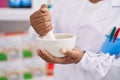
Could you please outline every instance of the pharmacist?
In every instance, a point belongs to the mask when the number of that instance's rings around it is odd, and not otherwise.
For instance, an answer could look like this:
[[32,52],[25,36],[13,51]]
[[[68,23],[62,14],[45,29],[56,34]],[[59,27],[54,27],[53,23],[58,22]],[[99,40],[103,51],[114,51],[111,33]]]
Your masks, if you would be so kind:
[[[60,0],[59,2],[55,4],[51,10],[51,12],[49,12],[45,5],[42,5],[40,9],[32,14],[30,17],[30,21],[32,26],[30,29],[30,34],[35,37],[34,35],[38,33],[41,37],[42,36],[46,35],[50,30],[54,29],[55,32],[60,33],[71,33],[76,35],[77,39],[76,48],[70,51],[70,50],[63,49],[61,50],[61,54],[63,54],[67,56],[61,58],[55,57],[51,55],[45,50],[39,50],[37,51],[40,57],[44,60],[51,63],[56,63],[55,66],[54,80],[120,80],[120,75],[119,77],[120,71],[120,61],[119,57],[120,49],[120,43],[119,34],[120,28],[119,30],[120,24],[120,4],[118,4],[114,2],[116,0]],[[107,38],[109,39],[107,41],[106,37]]]

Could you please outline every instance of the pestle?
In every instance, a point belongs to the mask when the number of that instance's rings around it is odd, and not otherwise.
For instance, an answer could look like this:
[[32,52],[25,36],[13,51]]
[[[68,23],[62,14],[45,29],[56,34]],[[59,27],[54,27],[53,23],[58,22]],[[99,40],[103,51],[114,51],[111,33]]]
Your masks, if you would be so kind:
[[39,38],[51,40],[55,40],[55,37],[52,30],[50,31],[44,36],[43,36]]

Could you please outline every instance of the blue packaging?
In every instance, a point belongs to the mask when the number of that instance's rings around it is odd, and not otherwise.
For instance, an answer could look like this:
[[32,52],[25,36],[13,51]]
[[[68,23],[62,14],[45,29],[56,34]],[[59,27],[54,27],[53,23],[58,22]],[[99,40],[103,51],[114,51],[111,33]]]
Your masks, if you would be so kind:
[[8,3],[10,7],[20,7],[21,5],[20,4],[21,0],[8,0]]
[[21,3],[20,3],[22,7],[31,7],[31,0],[21,0]]
[[111,55],[115,55],[117,58],[120,54],[120,38],[117,38],[115,42],[113,44],[113,41],[114,37],[110,42],[110,36],[108,35],[106,35],[106,39],[101,48],[101,51],[104,53],[109,53]]
[[32,1],[30,0],[9,0],[8,2],[10,7],[17,8],[30,8],[31,7]]

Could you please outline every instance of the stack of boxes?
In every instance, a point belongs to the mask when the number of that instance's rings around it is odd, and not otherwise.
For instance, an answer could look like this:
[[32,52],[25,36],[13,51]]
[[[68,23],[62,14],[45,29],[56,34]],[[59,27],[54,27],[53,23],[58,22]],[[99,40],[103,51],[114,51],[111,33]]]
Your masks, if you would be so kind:
[[37,42],[29,38],[27,33],[25,32],[20,32],[22,33],[9,34],[11,33],[7,34],[0,34],[0,80],[25,80],[29,79],[32,80],[35,78],[42,78],[44,76],[53,76],[53,73],[54,65],[49,63],[44,62],[37,54],[36,51],[37,48],[38,50],[38,43],[34,43]]

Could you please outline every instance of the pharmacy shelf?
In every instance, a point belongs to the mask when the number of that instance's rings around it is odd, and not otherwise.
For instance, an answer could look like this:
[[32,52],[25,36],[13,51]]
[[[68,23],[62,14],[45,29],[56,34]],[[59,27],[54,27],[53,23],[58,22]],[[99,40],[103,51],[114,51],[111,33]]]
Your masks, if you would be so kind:
[[44,77],[35,78],[32,80],[53,80],[53,76],[42,76]]
[[4,21],[15,20],[15,21],[18,20],[29,20],[29,17],[30,15],[33,11],[33,9],[0,9],[0,20]]
[[32,0],[32,8],[0,8],[0,21],[22,21],[20,20],[24,21],[28,20],[27,21],[29,20],[29,16],[36,10],[39,9],[39,8],[43,2],[44,3],[46,2],[42,0]]

